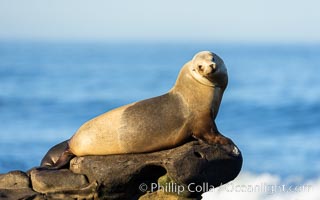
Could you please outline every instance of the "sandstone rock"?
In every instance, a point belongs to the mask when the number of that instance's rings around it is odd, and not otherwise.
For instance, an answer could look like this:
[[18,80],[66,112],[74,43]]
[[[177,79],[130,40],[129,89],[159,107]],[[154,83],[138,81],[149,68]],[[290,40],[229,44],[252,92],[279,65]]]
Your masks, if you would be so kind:
[[1,174],[0,177],[0,199],[9,199],[7,200],[16,199],[34,199],[38,196],[39,198],[37,199],[41,199],[41,195],[39,195],[34,191],[30,188],[30,180],[26,173],[25,173],[21,171],[13,171],[6,174]]
[[181,197],[177,195],[169,194],[161,191],[157,191],[155,192],[151,192],[153,193],[148,192],[139,198],[139,200],[196,200],[195,198],[191,198]]
[[26,173],[25,173],[21,171],[13,171],[6,174],[0,174],[0,188],[3,189],[16,189],[29,188],[30,183],[29,178]]
[[152,153],[117,155],[76,157],[71,160],[70,165],[70,169],[48,170],[33,168],[27,174],[20,171],[15,171],[0,175],[0,199],[33,199],[37,200],[52,199],[112,199],[123,200],[130,199],[135,200],[162,199],[183,200],[200,199],[202,193],[234,179],[240,171],[242,164],[242,157],[239,150],[239,154],[228,154],[220,145],[210,145],[196,141],[192,141],[176,148]]
[[25,188],[21,189],[0,189],[0,199],[3,200],[11,200],[26,199],[43,200],[45,199],[42,195],[37,193],[31,189],[29,188]]
[[62,191],[58,191],[45,194],[46,199],[65,199],[63,200],[72,199],[87,199],[85,200],[94,199],[100,199],[96,197],[99,195],[97,194],[98,190],[98,186],[97,182],[94,182],[92,183],[86,187],[79,189],[71,189]]
[[[217,187],[234,179],[240,171],[242,164],[242,157],[240,151],[238,155],[229,155],[218,145],[210,145],[193,141],[176,148],[152,153],[119,155],[75,157],[70,164],[70,170],[76,173],[85,174],[90,182],[97,181],[99,185],[99,196],[108,199],[137,199],[147,192],[153,192],[160,190],[168,194],[170,193],[178,197],[194,198],[198,198],[211,187]],[[202,190],[196,190],[195,186],[200,186]],[[182,191],[176,191],[178,188],[183,188]],[[170,184],[174,186],[170,188]]]
[[79,174],[75,174],[70,171],[66,169],[58,170],[40,170],[34,169],[30,172],[31,178],[32,186],[35,191],[44,194],[49,193],[66,192],[70,190],[79,190],[88,186],[88,182],[85,176]]

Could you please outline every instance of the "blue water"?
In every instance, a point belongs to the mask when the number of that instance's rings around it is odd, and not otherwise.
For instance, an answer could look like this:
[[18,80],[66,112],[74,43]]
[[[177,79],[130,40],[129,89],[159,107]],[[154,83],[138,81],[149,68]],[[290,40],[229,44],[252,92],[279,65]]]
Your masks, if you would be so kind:
[[166,93],[173,85],[181,66],[200,50],[211,50],[223,58],[228,68],[229,76],[229,85],[225,93],[217,120],[217,124],[221,132],[234,140],[242,151],[244,159],[243,170],[258,173],[270,173],[285,177],[299,176],[305,179],[319,177],[320,170],[320,45],[262,45],[200,44],[154,44],[132,43],[128,44],[106,43],[27,42],[0,42],[0,174],[14,169],[25,170],[38,165],[42,157],[50,147],[70,137],[86,121],[104,112],[121,105]]

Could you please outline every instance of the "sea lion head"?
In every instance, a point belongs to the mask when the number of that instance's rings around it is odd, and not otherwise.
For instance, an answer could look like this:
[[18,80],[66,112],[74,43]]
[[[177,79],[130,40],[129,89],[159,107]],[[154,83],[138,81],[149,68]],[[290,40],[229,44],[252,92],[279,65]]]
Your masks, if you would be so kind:
[[197,81],[203,84],[208,86],[215,87],[226,88],[228,81],[227,69],[223,61],[220,57],[213,53],[209,51],[204,51],[197,53],[193,58],[190,67],[191,74]]

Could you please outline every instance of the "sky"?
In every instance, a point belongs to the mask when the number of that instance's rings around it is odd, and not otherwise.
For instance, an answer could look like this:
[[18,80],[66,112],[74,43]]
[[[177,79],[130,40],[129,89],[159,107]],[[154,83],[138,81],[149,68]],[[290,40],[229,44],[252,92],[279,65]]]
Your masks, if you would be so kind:
[[92,40],[115,41],[133,41],[137,40],[158,41],[199,41],[203,42],[210,41],[232,42],[236,41],[245,42],[281,42],[298,43],[302,42],[315,43],[320,43],[320,1],[314,0],[208,0],[163,0],[159,1],[147,0],[58,0],[30,0],[26,1],[14,0],[0,0],[0,39],[5,40],[9,39],[56,40]]

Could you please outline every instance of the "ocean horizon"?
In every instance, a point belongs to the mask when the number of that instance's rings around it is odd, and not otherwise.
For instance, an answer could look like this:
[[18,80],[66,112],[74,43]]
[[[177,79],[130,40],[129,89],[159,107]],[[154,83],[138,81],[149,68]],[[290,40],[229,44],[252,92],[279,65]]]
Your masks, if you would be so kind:
[[[320,117],[320,44],[269,44],[179,43],[129,43],[45,41],[0,41],[0,115],[1,126],[0,135],[0,173],[6,173],[13,170],[26,170],[39,165],[42,158],[51,147],[71,137],[82,124],[92,118],[119,106],[164,94],[172,88],[182,66],[200,51],[209,50],[219,55],[224,61],[228,69],[229,83],[222,100],[216,123],[220,132],[234,141],[243,154],[243,165],[241,173],[231,184],[238,185],[260,185],[260,191],[237,191],[234,186],[232,191],[223,190],[205,193],[205,199],[214,198],[231,199],[236,195],[240,195],[238,199],[316,199],[320,194],[316,189],[320,187],[320,149],[319,145]],[[285,185],[286,190],[264,190],[262,185],[278,186]],[[301,190],[288,190],[292,186]],[[310,186],[308,191],[300,188]]]

